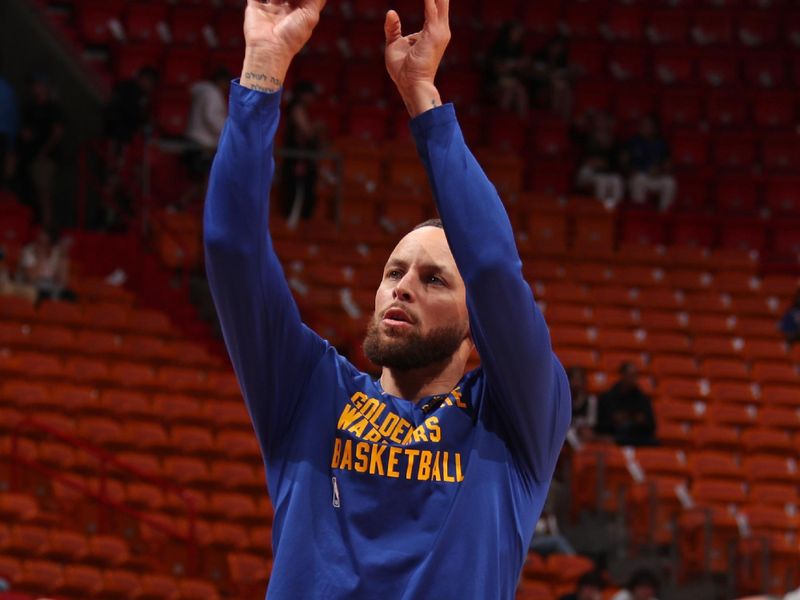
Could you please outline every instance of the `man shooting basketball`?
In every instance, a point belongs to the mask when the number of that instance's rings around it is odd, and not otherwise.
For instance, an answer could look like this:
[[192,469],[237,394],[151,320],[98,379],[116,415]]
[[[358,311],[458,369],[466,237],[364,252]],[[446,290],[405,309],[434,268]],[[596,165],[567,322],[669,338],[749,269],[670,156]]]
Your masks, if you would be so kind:
[[[309,38],[325,2],[312,0],[277,3],[248,0],[244,26],[247,47],[241,81],[232,85],[229,117],[212,171],[205,211],[205,239],[208,275],[226,341],[262,450],[274,509],[273,538],[274,562],[267,597],[277,599],[511,599],[570,419],[569,389],[564,371],[552,351],[546,325],[524,278],[509,221],[496,191],[466,147],[452,105],[443,105],[433,81],[449,38],[448,0],[426,0],[423,31],[403,37],[398,14],[390,10],[385,22],[387,69],[408,109],[419,153],[428,173],[442,221],[423,224],[402,239],[388,259],[376,295],[374,316],[365,340],[365,353],[383,369],[378,381],[360,372],[300,321],[268,232],[268,196],[274,170],[273,145],[279,119],[280,91],[291,60]],[[481,358],[482,368],[463,374],[473,344]]]

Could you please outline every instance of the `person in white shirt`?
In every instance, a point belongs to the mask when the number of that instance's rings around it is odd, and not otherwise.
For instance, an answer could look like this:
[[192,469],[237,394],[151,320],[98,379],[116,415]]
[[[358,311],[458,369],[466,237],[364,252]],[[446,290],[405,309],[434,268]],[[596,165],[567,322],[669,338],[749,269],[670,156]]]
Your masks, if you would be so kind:
[[192,85],[191,90],[192,103],[187,123],[185,135],[188,140],[207,150],[215,151],[227,116],[227,99],[231,77],[230,73],[224,69],[220,69],[215,72],[210,80],[201,81]]

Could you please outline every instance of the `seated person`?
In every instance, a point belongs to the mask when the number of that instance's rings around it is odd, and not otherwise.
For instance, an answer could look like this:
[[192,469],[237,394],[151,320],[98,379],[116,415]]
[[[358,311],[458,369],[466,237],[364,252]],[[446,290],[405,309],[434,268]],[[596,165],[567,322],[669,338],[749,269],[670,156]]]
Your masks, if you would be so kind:
[[572,367],[567,370],[567,374],[570,386],[572,401],[572,419],[570,431],[570,438],[573,434],[579,442],[586,442],[593,439],[598,416],[598,400],[596,396],[587,392],[586,385],[586,373],[582,367]]
[[637,383],[638,372],[634,363],[625,363],[619,368],[620,380],[599,397],[598,421],[595,430],[597,434],[609,436],[618,444],[635,446],[654,445],[658,443],[655,436],[656,426],[650,397],[641,390]]
[[602,574],[598,571],[592,571],[581,576],[577,583],[575,592],[562,596],[559,600],[601,600],[603,596],[602,592],[605,587],[605,582]]
[[37,300],[49,299],[58,300],[74,300],[74,293],[68,289],[69,275],[69,247],[72,241],[67,237],[54,244],[49,233],[43,229],[32,242],[23,248],[20,260],[18,278],[19,283],[31,285],[37,289]]
[[645,204],[649,193],[657,193],[660,211],[665,211],[672,205],[677,191],[677,184],[674,176],[671,172],[670,151],[668,144],[659,131],[657,122],[653,117],[647,116],[642,119],[639,126],[639,132],[628,141],[623,154],[622,162],[629,172],[629,183],[631,199],[635,204]]
[[624,589],[613,596],[612,600],[657,600],[659,584],[657,576],[648,569],[644,568],[633,572],[630,579]]
[[793,305],[786,311],[781,320],[779,326],[780,330],[789,344],[793,344],[800,341],[800,287],[796,292]]

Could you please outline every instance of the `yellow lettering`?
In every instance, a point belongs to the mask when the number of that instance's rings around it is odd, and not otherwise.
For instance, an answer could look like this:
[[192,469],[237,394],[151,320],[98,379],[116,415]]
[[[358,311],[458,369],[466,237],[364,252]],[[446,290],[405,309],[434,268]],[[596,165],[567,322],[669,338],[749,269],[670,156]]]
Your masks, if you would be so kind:
[[337,437],[335,440],[332,459],[331,466],[332,470],[338,468],[340,458],[341,446],[341,439]]
[[359,442],[356,446],[355,455],[356,459],[354,466],[355,471],[366,474],[369,460],[368,457],[370,446],[367,442]]
[[373,398],[369,398],[366,403],[362,407],[362,412],[367,419],[371,419],[373,414],[380,405],[381,404],[377,399]]
[[405,453],[408,458],[408,465],[406,473],[406,479],[411,480],[415,458],[420,454],[419,450],[409,448],[405,449]]
[[401,448],[392,446],[394,447],[390,447],[387,468],[386,473],[388,477],[399,478],[399,473],[396,468],[398,461],[397,453],[401,452]]
[[345,440],[343,447],[341,459],[339,466],[339,468],[343,470],[347,470],[352,469],[352,440]]
[[360,409],[368,398],[366,394],[362,392],[356,392],[351,398],[351,402],[358,408]]
[[372,445],[372,450],[370,458],[370,462],[369,471],[371,475],[377,474],[384,475],[382,459],[387,446]]
[[404,419],[400,418],[399,421],[392,432],[390,436],[390,440],[396,443],[401,444],[405,443],[401,437],[406,429],[410,427],[410,423]]
[[376,423],[381,414],[383,413],[387,405],[383,403],[379,403],[379,404],[369,418],[369,420],[372,425],[377,427]]
[[428,440],[425,434],[424,427],[421,425],[415,429],[413,433],[413,437],[415,442],[424,441],[428,441]]
[[363,437],[363,439],[373,442],[378,442],[382,440],[380,433],[373,426]]
[[337,428],[341,430],[347,429],[356,419],[361,417],[359,410],[349,405],[345,405],[338,422]]
[[449,475],[448,473],[449,453],[446,451],[443,452],[442,475],[443,481],[448,482],[456,482],[455,478]]
[[463,481],[464,479],[461,468],[461,457],[460,453],[454,453],[456,470],[456,481],[459,482]]
[[460,408],[465,409],[469,408],[467,404],[461,401],[462,397],[459,387],[453,390],[452,395],[456,401],[456,405]]
[[400,417],[393,413],[388,413],[385,418],[378,431],[384,436],[389,436],[400,419]]
[[428,428],[431,442],[441,442],[441,430],[438,424],[438,417],[432,416],[425,421],[425,424]]
[[357,422],[346,430],[352,433],[359,437],[362,437],[365,430],[369,422],[365,419],[361,419],[361,420]]
[[429,479],[431,474],[431,464],[433,456],[431,452],[426,450],[422,450],[420,454],[420,461],[418,473],[418,480],[425,481]]
[[431,481],[441,481],[441,473],[439,464],[440,456],[440,452],[436,451],[432,465]]
[[445,405],[449,407],[451,407],[454,405],[452,400],[448,397],[447,397],[444,402]]
[[405,437],[403,438],[402,445],[407,445],[410,443],[415,430],[411,428],[411,424],[409,424],[410,429],[409,430]]

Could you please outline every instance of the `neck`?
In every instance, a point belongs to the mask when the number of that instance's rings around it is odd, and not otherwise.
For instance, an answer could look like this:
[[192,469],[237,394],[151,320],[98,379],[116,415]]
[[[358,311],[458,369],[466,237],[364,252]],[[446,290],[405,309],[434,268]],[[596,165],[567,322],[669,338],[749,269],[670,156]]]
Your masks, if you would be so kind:
[[453,390],[464,374],[467,356],[462,356],[457,352],[446,361],[418,369],[405,371],[384,367],[380,379],[383,390],[392,395],[415,403],[423,398],[439,394],[446,394]]

